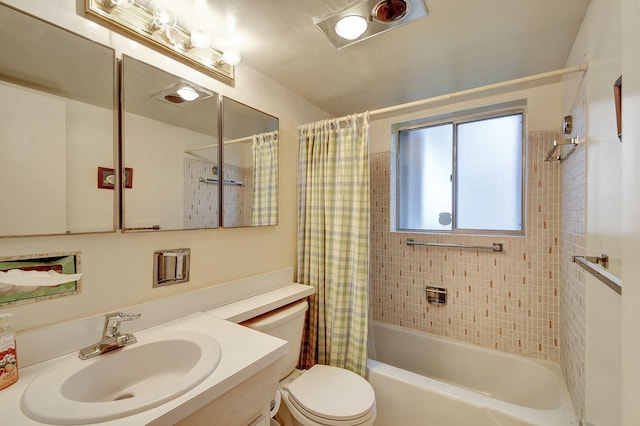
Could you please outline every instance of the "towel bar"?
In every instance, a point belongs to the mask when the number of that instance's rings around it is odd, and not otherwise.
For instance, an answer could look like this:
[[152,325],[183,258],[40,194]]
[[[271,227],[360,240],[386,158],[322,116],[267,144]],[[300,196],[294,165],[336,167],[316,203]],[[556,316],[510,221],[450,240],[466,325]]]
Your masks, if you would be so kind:
[[434,246],[454,248],[466,248],[485,249],[492,250],[498,252],[503,252],[503,247],[502,243],[494,243],[489,246],[473,245],[450,243],[424,242],[418,242],[413,239],[408,238],[405,243],[409,246],[421,245],[422,246]]

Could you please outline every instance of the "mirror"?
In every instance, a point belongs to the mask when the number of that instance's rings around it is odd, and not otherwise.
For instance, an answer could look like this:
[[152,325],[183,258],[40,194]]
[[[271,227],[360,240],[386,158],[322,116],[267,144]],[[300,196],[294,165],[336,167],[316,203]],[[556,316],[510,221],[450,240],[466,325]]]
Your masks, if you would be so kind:
[[219,126],[218,109],[218,95],[193,83],[123,54],[122,78],[122,165],[124,169],[123,202],[123,231],[201,229],[219,227],[219,187],[216,174],[219,156],[218,139]]
[[278,225],[278,140],[279,120],[275,117],[228,98],[224,97],[223,102],[223,174],[224,178],[223,195],[223,215],[222,222],[224,227],[237,227]]
[[114,50],[4,5],[0,5],[0,113],[2,123],[0,130],[0,184],[3,188],[0,206],[0,236],[16,236],[111,232],[115,231],[116,192],[111,188],[99,188],[96,176],[99,167],[113,170],[115,162],[115,54]]

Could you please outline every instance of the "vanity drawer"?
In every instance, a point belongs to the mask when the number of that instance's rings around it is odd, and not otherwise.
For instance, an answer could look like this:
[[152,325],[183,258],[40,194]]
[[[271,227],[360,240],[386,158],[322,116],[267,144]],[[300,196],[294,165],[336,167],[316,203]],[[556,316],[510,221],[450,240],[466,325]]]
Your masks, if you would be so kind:
[[262,414],[263,410],[268,407],[275,394],[278,384],[278,378],[280,371],[280,362],[275,362],[235,387],[199,410],[175,424],[181,426],[210,426],[214,425],[235,426],[245,426],[249,425]]

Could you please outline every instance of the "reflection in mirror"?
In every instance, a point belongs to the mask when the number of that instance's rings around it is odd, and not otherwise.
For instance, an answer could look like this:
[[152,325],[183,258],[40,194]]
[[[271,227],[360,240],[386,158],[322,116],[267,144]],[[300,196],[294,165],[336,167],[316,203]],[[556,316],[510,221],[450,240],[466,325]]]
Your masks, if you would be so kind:
[[[216,228],[219,223],[219,191],[215,173],[218,167],[218,94],[140,61],[124,55],[122,77],[123,112],[122,117],[122,165],[126,174],[126,185],[123,189],[123,230],[170,230]],[[197,147],[201,149],[192,152]]]
[[96,176],[99,167],[113,169],[115,162],[115,53],[113,49],[94,42],[6,6],[0,5],[0,137],[0,184],[3,188],[0,206],[0,236],[14,236],[109,232],[115,231],[116,191],[99,187]]
[[228,98],[223,97],[223,126],[224,142],[223,157],[224,161],[223,227],[236,227],[278,225],[278,139],[279,119]]

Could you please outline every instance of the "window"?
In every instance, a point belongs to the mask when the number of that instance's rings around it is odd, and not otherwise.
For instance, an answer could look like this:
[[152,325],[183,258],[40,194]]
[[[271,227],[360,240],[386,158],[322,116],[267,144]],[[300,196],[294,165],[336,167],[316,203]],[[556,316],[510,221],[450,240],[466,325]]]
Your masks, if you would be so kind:
[[524,141],[523,125],[524,109],[520,108],[486,114],[459,116],[453,119],[416,122],[394,126],[396,131],[395,146],[395,226],[398,231],[427,232],[523,234],[523,151]]

